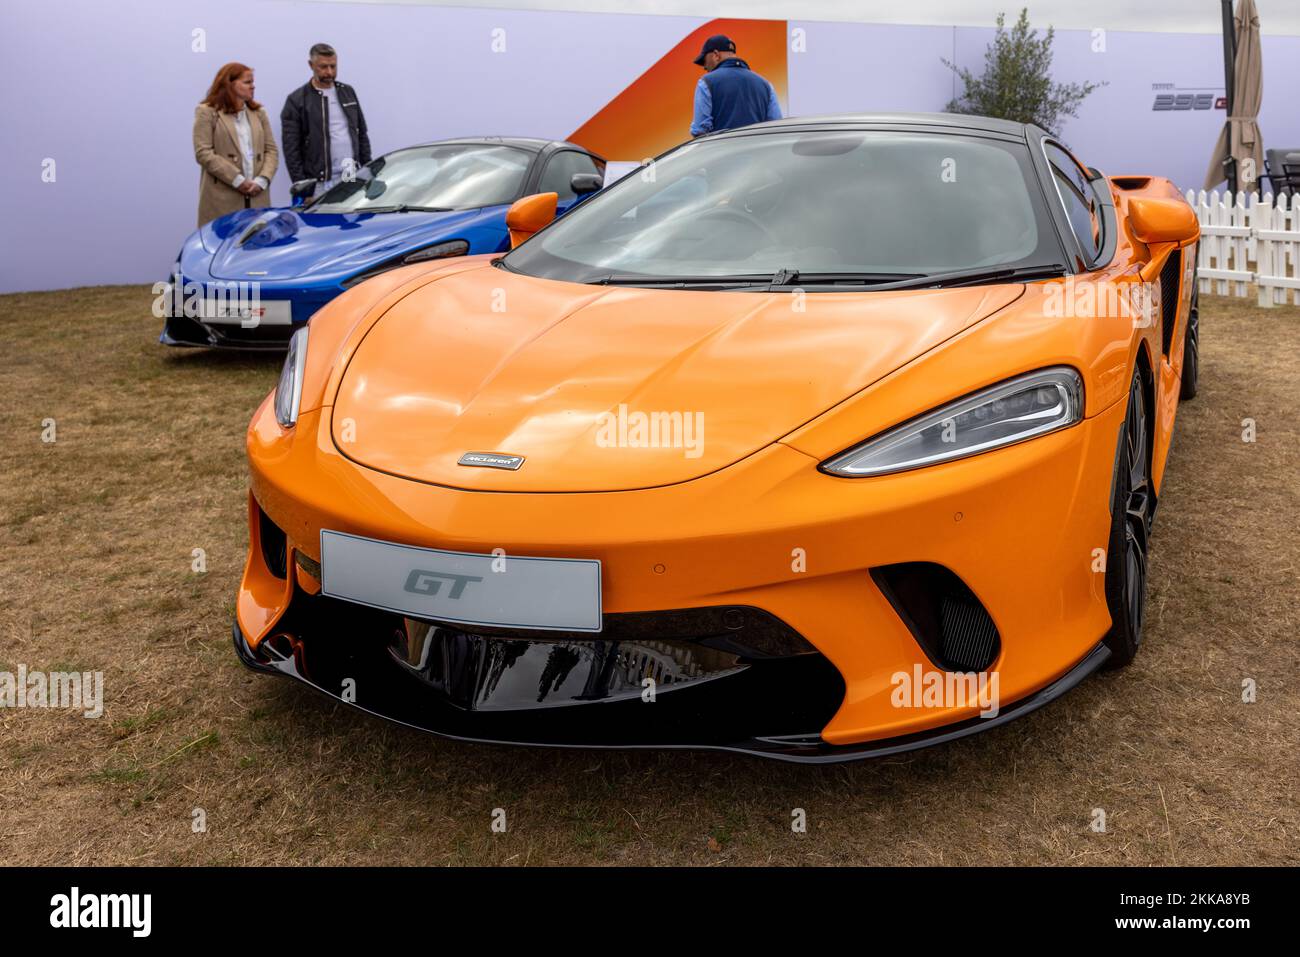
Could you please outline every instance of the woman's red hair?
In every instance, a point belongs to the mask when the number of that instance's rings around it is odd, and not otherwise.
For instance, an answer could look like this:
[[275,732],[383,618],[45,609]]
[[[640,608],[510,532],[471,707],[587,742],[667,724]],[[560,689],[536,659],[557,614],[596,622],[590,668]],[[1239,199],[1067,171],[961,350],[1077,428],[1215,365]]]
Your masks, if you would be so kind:
[[[238,113],[242,107],[232,88],[234,82],[245,72],[251,72],[251,68],[239,62],[230,62],[221,67],[218,71],[203,101],[205,105],[226,113]],[[247,107],[254,111],[262,107],[256,100],[248,100]]]

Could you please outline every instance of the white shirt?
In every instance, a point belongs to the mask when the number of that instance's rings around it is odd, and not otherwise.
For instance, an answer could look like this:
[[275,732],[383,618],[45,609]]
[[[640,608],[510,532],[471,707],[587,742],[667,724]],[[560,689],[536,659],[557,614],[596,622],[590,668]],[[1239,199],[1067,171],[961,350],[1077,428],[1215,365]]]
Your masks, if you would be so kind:
[[[255,158],[253,151],[251,128],[248,112],[246,107],[235,114],[234,119],[239,147],[241,154],[243,173],[235,177],[232,187],[237,189],[245,180],[253,175]],[[265,190],[269,185],[264,177],[258,176],[253,180]]]
[[337,180],[344,171],[345,163],[352,165],[355,169],[352,141],[347,118],[340,104],[337,87],[333,85],[325,89],[317,89],[317,93],[328,101],[328,127],[330,162],[330,179]]

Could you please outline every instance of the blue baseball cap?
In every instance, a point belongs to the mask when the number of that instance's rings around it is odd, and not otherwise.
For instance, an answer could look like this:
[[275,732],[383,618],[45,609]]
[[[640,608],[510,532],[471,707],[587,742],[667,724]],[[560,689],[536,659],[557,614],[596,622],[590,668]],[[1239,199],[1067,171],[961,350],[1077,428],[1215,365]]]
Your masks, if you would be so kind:
[[724,35],[714,35],[707,39],[700,54],[693,62],[697,65],[702,66],[708,53],[713,52],[736,52],[735,44],[730,38]]

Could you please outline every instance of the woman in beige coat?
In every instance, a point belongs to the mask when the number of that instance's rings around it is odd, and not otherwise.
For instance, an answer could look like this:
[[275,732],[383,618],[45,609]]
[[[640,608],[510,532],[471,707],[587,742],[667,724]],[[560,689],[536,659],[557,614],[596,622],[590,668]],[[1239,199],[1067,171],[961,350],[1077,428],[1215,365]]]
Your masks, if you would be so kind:
[[269,206],[269,184],[278,166],[278,153],[267,112],[253,99],[254,85],[252,69],[240,63],[228,63],[219,70],[203,102],[196,107],[193,131],[195,158],[201,167],[198,216],[198,225],[243,208]]

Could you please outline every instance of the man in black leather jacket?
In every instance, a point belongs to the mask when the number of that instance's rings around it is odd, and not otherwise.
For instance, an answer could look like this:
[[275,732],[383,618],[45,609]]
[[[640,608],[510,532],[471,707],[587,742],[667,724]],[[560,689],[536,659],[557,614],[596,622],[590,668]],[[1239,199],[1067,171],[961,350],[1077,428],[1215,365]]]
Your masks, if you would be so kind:
[[310,48],[309,62],[313,75],[309,82],[288,95],[281,113],[283,158],[293,183],[305,180],[317,180],[316,195],[320,194],[341,180],[348,178],[372,158],[366,123],[355,90],[349,85],[336,81],[337,57],[335,50],[327,44],[319,43]]

